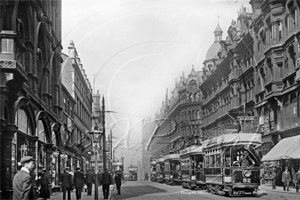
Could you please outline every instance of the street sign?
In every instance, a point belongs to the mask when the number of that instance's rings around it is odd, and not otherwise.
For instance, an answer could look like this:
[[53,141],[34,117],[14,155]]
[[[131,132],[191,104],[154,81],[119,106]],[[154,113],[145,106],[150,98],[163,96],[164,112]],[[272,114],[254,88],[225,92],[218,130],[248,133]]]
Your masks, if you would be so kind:
[[254,118],[256,117],[252,116],[237,116],[237,120],[240,121],[254,121]]
[[93,143],[93,148],[97,149],[100,148],[99,141],[98,140],[94,140]]

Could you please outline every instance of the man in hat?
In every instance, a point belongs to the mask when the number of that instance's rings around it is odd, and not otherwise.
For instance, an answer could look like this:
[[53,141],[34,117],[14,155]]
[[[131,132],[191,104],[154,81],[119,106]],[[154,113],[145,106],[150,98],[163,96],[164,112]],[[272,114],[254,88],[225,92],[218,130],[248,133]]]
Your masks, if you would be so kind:
[[101,176],[101,180],[103,193],[104,199],[108,199],[109,195],[109,188],[110,184],[114,183],[112,182],[112,178],[110,174],[108,172],[106,167],[104,170],[104,171]]
[[288,192],[289,190],[289,183],[291,180],[291,176],[289,170],[288,172],[288,167],[285,167],[285,170],[282,174],[282,181],[284,184],[283,188],[285,192],[285,190],[286,188]]
[[81,199],[81,195],[82,191],[85,181],[84,175],[80,169],[80,167],[77,167],[77,171],[74,174],[74,185],[76,189],[76,196],[77,200],[80,200]]
[[256,163],[250,158],[249,153],[247,150],[244,150],[240,159],[233,164],[238,164],[243,167],[250,167],[248,166],[253,165]]
[[49,198],[50,198],[50,193],[49,186],[50,182],[46,174],[46,168],[43,168],[42,171],[43,172],[38,175],[40,175],[38,180],[38,184],[40,187],[40,193],[39,197],[43,198],[45,200]]
[[115,181],[115,182],[117,189],[118,193],[116,194],[119,195],[121,194],[121,187],[122,179],[123,175],[120,169],[119,168],[115,174],[115,179],[114,177]]
[[68,200],[71,200],[71,192],[73,184],[72,183],[72,179],[73,179],[71,174],[68,172],[69,168],[67,167],[65,167],[65,171],[64,172],[61,176],[62,187],[63,193],[63,200],[66,200],[66,191],[68,194]]
[[23,156],[20,161],[22,165],[22,167],[20,171],[14,176],[13,181],[13,200],[20,200],[20,199],[24,200],[35,199],[34,196],[32,185],[32,178],[30,174],[34,169],[35,165],[34,162],[34,158],[31,156]]
[[88,170],[88,172],[86,174],[87,191],[87,195],[90,196],[92,195],[92,184],[94,179],[93,177],[93,173],[92,175],[91,170]]

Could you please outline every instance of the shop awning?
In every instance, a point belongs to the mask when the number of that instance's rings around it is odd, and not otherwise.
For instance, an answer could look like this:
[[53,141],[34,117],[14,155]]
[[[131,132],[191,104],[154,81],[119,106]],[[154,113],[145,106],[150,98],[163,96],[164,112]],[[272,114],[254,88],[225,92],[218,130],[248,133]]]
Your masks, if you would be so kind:
[[287,138],[280,140],[264,157],[263,155],[262,161],[272,161],[284,159],[300,159],[300,135],[298,136],[296,136]]

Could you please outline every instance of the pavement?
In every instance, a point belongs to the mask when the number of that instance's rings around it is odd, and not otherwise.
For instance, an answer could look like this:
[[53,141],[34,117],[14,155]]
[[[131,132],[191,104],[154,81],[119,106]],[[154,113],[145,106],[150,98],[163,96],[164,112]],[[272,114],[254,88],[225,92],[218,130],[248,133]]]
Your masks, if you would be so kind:
[[266,184],[262,184],[264,185],[260,185],[259,188],[260,191],[258,192],[262,193],[266,193],[267,195],[268,191],[269,191],[281,193],[291,193],[300,194],[300,193],[296,193],[296,189],[292,187],[289,188],[289,191],[283,190],[283,186],[276,186],[276,189],[272,189],[272,185]]
[[[263,195],[264,194],[272,193],[291,194],[299,194],[300,197],[300,193],[296,193],[296,189],[291,187],[289,191],[284,191],[282,186],[276,186],[276,189],[272,189],[272,185],[266,184],[264,184],[259,186],[259,188],[258,193]],[[122,193],[124,194],[119,196],[115,195],[117,194],[116,188],[111,188],[110,194],[109,199],[112,200],[116,200],[125,198],[128,194],[126,196],[126,190],[132,190],[132,187],[136,188],[136,182],[128,182],[124,184],[123,184],[121,188],[121,191],[123,187],[125,193]],[[140,192],[141,194],[138,195],[142,195],[142,193],[154,193],[159,192],[154,189],[156,188],[152,188],[153,191],[151,192],[151,186],[147,187],[147,191],[144,191],[145,188],[141,188],[146,186],[147,185],[149,185],[145,182],[142,182],[147,184],[145,185],[145,186],[140,186],[139,185],[140,189],[138,189],[137,193]],[[82,200],[95,200],[94,194],[95,194],[94,186],[93,184],[92,195],[93,196],[87,196],[87,192],[82,192]],[[62,192],[58,192],[56,193],[52,193],[50,200],[62,200],[63,198]],[[105,198],[103,198],[102,188],[101,185],[98,189],[98,200],[101,200]],[[71,200],[76,200],[76,199],[75,189],[71,194]],[[129,188],[124,188],[127,187]]]

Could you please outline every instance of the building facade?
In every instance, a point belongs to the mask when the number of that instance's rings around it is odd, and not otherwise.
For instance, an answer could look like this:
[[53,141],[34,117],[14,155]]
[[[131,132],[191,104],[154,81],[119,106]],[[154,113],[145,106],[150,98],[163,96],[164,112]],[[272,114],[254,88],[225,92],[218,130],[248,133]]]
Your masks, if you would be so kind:
[[[68,49],[69,51],[68,56],[63,54],[64,61],[62,65],[62,82],[71,95],[74,99],[76,103],[74,108],[73,117],[73,126],[71,134],[69,135],[70,139],[70,146],[65,147],[68,148],[71,155],[69,155],[69,165],[71,170],[75,171],[77,167],[85,168],[87,160],[87,148],[89,148],[91,143],[91,137],[89,133],[92,129],[92,90],[91,85],[88,79],[76,49],[73,41],[71,41]],[[64,98],[64,104],[68,104],[69,104],[68,100]],[[69,105],[65,106],[69,108]]]
[[251,0],[250,2],[253,8],[256,12],[253,13],[253,40],[255,76],[255,96],[257,115],[259,119],[260,131],[263,137],[262,154],[264,155],[273,148],[274,145],[281,139],[292,136],[299,135],[300,129],[299,113],[300,113],[299,87],[300,73],[299,69],[300,65],[300,25],[299,21],[300,19],[299,12],[300,2],[295,0],[279,1],[259,1]]
[[30,155],[36,158],[36,169],[33,176],[36,176],[39,167],[45,167],[53,187],[58,184],[54,177],[58,176],[60,163],[59,154],[61,147],[61,127],[62,115],[61,84],[60,73],[62,60],[61,55],[61,0],[47,1],[33,0],[35,1],[0,1],[0,38],[1,42],[0,57],[0,104],[1,132],[0,177],[1,199],[10,199],[12,194],[12,180],[14,176],[20,168],[20,158],[26,155]]
[[228,35],[225,40],[222,40],[222,30],[218,25],[214,32],[215,36],[215,41],[209,49],[207,53],[203,68],[203,82],[200,86],[203,96],[203,103],[202,107],[203,113],[203,130],[205,138],[211,138],[223,134],[235,132],[255,132],[258,120],[255,116],[254,82],[253,47],[253,40],[250,34],[251,17],[251,13],[247,12],[246,8],[242,7],[239,12],[237,21],[233,20],[227,31]]
[[202,124],[201,117],[201,104],[202,106],[201,93],[199,87],[202,82],[202,71],[195,71],[194,66],[187,78],[184,74],[180,77],[180,81],[175,83],[175,87],[171,93],[170,99],[168,96],[168,90],[166,93],[166,98],[160,110],[156,115],[153,121],[157,124],[146,145],[146,149],[152,152],[151,153],[152,157],[157,158],[168,154],[179,153],[179,150],[187,147],[193,144],[201,143],[202,137],[202,133],[201,128]]

